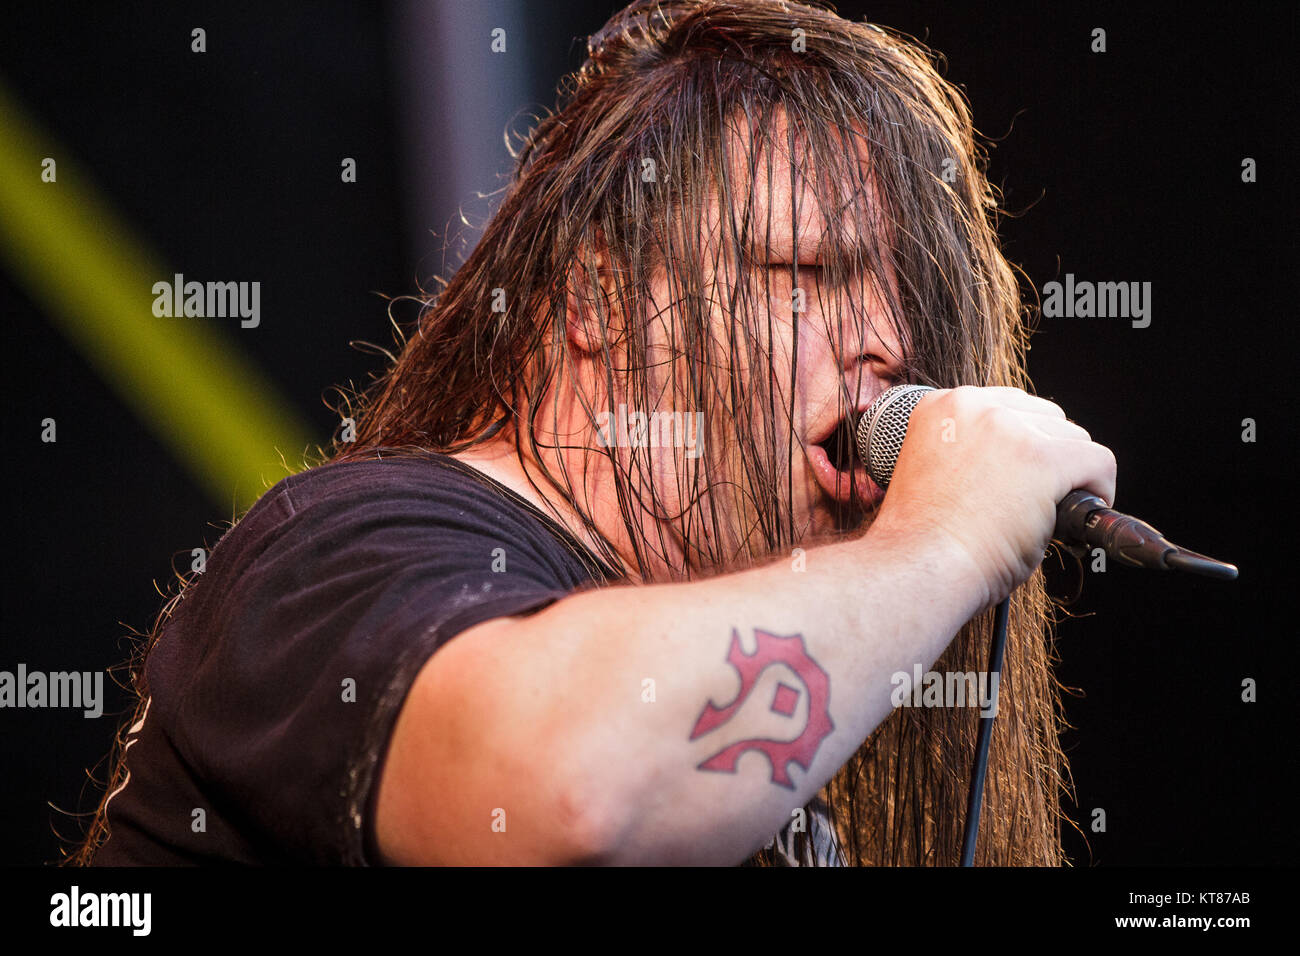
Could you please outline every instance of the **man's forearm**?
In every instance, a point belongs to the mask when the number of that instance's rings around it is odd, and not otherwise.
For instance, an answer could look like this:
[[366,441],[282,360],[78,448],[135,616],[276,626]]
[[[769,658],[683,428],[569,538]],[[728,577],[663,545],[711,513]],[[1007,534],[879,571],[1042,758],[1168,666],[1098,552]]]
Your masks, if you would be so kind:
[[574,596],[529,619],[529,641],[544,649],[542,670],[566,689],[559,704],[564,718],[538,717],[578,757],[566,763],[583,778],[574,784],[600,819],[608,862],[736,863],[762,844],[817,792],[891,710],[892,674],[931,664],[983,601],[944,541],[874,529],[859,541],[810,549],[803,570],[795,571],[789,561],[696,583],[601,590]]

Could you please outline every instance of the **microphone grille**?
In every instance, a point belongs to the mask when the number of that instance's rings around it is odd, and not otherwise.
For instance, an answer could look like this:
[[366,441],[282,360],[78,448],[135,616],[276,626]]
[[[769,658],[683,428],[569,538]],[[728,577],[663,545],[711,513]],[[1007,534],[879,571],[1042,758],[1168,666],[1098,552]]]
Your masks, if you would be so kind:
[[933,390],[930,386],[904,384],[892,387],[877,397],[860,418],[856,432],[858,454],[872,479],[881,489],[886,489],[892,477],[906,434],[911,412],[926,392]]

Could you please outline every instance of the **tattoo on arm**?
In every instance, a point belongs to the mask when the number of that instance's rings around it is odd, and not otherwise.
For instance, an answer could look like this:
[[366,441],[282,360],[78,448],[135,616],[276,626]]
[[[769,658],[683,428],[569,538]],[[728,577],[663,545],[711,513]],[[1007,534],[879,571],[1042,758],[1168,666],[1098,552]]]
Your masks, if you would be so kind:
[[742,739],[725,747],[698,765],[699,770],[734,773],[739,756],[747,750],[758,750],[766,755],[772,767],[771,782],[791,790],[796,787],[786,767],[791,761],[807,772],[821,743],[834,729],[829,710],[829,676],[807,652],[802,635],[779,636],[756,628],[757,649],[753,655],[744,654],[737,631],[733,629],[731,645],[726,660],[741,676],[741,688],[735,699],[723,708],[709,701],[696,721],[690,740],[695,740],[725,726],[740,710],[757,686],[760,675],[771,665],[784,665],[796,674],[804,686],[802,691],[779,682],[769,709],[780,716],[792,717],[797,713],[801,693],[807,696],[807,719],[802,729],[793,739],[777,740],[762,738]]

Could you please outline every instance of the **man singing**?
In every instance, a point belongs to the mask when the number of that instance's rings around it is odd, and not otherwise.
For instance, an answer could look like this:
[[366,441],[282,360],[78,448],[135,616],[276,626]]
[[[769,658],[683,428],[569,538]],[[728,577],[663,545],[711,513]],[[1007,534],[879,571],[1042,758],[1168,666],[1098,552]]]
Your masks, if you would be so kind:
[[[977,856],[979,864],[1059,864],[1063,762],[1041,561],[1061,497],[1079,487],[1113,500],[1115,460],[1054,404],[1026,393],[1020,288],[996,241],[996,208],[965,102],[913,42],[815,7],[776,0],[634,2],[589,40],[589,57],[521,148],[511,185],[471,256],[425,306],[388,373],[344,412],[356,425],[327,462],[279,482],[234,526],[160,619],[135,675],[141,702],[123,734],[112,779],[78,861],[99,863],[562,864],[952,864],[957,862],[979,707],[895,707],[894,674],[984,668],[995,604],[1010,595],[1010,627]],[[886,498],[852,456],[852,423],[879,393],[902,381],[935,386],[917,407]]]

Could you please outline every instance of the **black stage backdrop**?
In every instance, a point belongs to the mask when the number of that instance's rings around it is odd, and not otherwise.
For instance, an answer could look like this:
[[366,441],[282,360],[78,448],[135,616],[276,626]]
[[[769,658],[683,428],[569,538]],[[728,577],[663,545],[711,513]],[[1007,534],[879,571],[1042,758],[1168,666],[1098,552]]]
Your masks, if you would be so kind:
[[[1112,569],[1088,576],[1083,598],[1060,628],[1061,680],[1083,692],[1069,700],[1067,746],[1078,798],[1066,808],[1088,836],[1066,836],[1075,866],[1286,863],[1298,845],[1289,787],[1295,760],[1293,591],[1282,558],[1294,457],[1295,177],[1294,8],[1238,5],[1212,18],[1130,4],[974,4],[839,4],[839,10],[914,34],[947,56],[946,75],[968,93],[979,130],[994,140],[991,177],[1005,192],[1005,247],[1036,289],[1065,279],[1151,283],[1150,325],[1119,319],[1042,317],[1029,362],[1035,385],[1118,453],[1118,506],[1155,524],[1175,541],[1240,565],[1234,584]],[[0,86],[10,105],[0,136],[14,134],[14,102],[60,160],[57,183],[42,183],[40,167],[2,168],[11,190],[90,189],[164,269],[158,276],[261,281],[261,324],[199,318],[267,382],[314,442],[324,442],[337,420],[324,401],[332,384],[363,381],[380,363],[350,341],[391,342],[384,296],[410,293],[442,268],[443,235],[458,206],[480,221],[506,162],[504,127],[525,124],[527,109],[551,104],[557,76],[580,63],[585,40],[618,4],[606,3],[8,4],[0,28]],[[0,297],[6,322],[6,565],[0,669],[103,671],[124,657],[128,628],[147,629],[161,604],[157,592],[232,515],[129,399],[131,375],[113,385],[69,329],[69,306],[13,263],[31,228],[1,223]],[[73,710],[0,710],[5,772],[0,792],[0,863],[50,863],[80,825],[62,812],[93,809],[86,773],[106,754],[125,698],[109,681],[105,716],[90,720]],[[79,246],[49,267],[55,285],[73,288],[90,269]],[[506,52],[490,53],[491,29],[506,29]],[[344,159],[356,160],[356,182],[342,182]],[[46,418],[57,422],[57,442],[42,441]],[[206,52],[193,52],[193,29],[204,29]],[[122,241],[106,228],[97,248]]]

